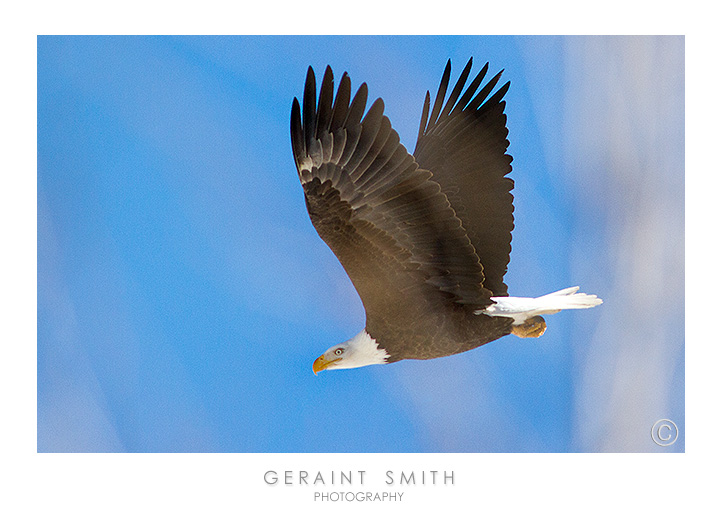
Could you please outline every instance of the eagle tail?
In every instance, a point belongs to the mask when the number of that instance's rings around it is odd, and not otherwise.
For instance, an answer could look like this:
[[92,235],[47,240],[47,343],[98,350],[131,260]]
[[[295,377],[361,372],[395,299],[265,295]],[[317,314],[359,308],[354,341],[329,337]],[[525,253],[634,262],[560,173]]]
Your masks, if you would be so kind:
[[597,296],[578,292],[579,287],[571,287],[542,296],[534,298],[524,297],[492,297],[494,303],[483,310],[477,311],[476,314],[484,314],[497,317],[509,317],[514,319],[514,325],[520,325],[532,317],[544,314],[553,314],[565,309],[592,308],[604,302]]

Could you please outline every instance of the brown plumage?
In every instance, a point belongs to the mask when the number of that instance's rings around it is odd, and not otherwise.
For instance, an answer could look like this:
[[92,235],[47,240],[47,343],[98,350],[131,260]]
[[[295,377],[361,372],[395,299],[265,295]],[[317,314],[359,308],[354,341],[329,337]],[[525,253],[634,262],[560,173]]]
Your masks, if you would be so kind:
[[309,66],[302,106],[294,99],[291,116],[291,138],[293,153],[312,223],[343,265],[360,296],[366,311],[366,332],[387,352],[387,363],[409,358],[426,359],[459,353],[504,336],[512,331],[512,318],[477,314],[492,304],[491,296],[507,296],[507,287],[503,280],[509,260],[513,222],[513,181],[506,176],[511,170],[503,97],[509,86],[508,82],[490,96],[500,77],[501,72],[480,89],[488,63],[463,90],[473,65],[470,59],[444,104],[452,66],[448,62],[432,108],[428,92],[424,103],[417,145],[413,155],[409,154],[383,112],[383,100],[376,99],[366,113],[367,87],[362,83],[352,100],[350,78],[344,73],[334,100],[333,71],[326,69],[317,98],[315,73]]

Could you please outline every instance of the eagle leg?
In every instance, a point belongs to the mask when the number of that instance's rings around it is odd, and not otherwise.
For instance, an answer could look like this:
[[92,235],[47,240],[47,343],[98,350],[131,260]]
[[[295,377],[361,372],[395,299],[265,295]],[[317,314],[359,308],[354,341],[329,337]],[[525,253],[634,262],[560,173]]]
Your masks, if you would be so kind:
[[537,338],[542,336],[546,329],[546,324],[544,318],[538,315],[528,318],[524,323],[517,325],[512,325],[512,329],[511,333],[522,338]]

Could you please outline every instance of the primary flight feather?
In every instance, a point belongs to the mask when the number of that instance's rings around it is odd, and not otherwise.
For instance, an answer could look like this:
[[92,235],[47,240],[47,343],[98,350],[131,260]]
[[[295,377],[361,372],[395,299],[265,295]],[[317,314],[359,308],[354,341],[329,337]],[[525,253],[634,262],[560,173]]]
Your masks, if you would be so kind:
[[368,90],[364,82],[353,97],[349,77],[344,72],[335,95],[332,69],[327,67],[317,96],[314,69],[308,68],[302,105],[294,98],[291,114],[291,144],[310,219],[320,236],[338,257],[358,292],[366,311],[366,326],[357,336],[326,351],[313,363],[313,372],[395,362],[404,359],[430,359],[467,351],[511,333],[524,337],[539,337],[547,327],[540,314],[554,313],[562,309],[593,307],[603,302],[598,297],[577,292],[578,286],[536,298],[509,297],[503,278],[509,262],[513,224],[513,182],[509,177],[512,158],[506,152],[508,146],[504,96],[510,86],[508,82],[492,94],[501,77],[501,71],[479,89],[489,68],[486,64],[464,90],[472,68],[471,58],[446,99],[452,67],[448,61],[433,105],[427,91],[415,152],[409,155],[384,113],[384,102],[377,98],[366,112]]

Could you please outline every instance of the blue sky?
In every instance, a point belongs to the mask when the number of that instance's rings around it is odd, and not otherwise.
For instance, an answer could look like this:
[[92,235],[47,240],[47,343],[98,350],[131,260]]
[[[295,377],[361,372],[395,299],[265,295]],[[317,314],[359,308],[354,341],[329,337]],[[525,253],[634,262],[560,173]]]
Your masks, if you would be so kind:
[[[38,451],[225,452],[381,452],[655,450],[645,424],[656,416],[684,424],[683,145],[683,38],[440,37],[38,37]],[[310,224],[291,155],[288,129],[291,100],[301,96],[307,67],[348,71],[354,88],[366,81],[370,98],[383,97],[390,120],[408,149],[413,150],[424,93],[435,90],[447,59],[452,58],[454,79],[470,56],[513,83],[506,97],[513,166],[516,226],[507,283],[513,295],[534,296],[576,284],[606,300],[601,308],[550,316],[548,332],[537,341],[508,337],[464,354],[426,362],[414,361],[313,375],[310,363],[325,349],[356,334],[364,325],[363,308],[346,274]],[[619,323],[633,308],[627,291],[639,286],[664,308],[671,306],[662,292],[671,283],[682,288],[666,320],[663,314],[642,315],[632,328]],[[659,62],[670,63],[669,88],[654,92],[663,102],[647,105],[650,87],[638,79]],[[584,89],[587,79],[613,76],[623,88],[600,84]],[[625,266],[630,251],[644,251],[635,268]],[[664,398],[651,396],[655,383],[670,389]],[[609,440],[615,425],[628,436]],[[608,335],[619,328],[631,329],[630,336]],[[647,155],[664,143],[662,157]],[[656,174],[656,187],[650,188],[648,172]],[[656,232],[665,239],[645,244]],[[645,121],[665,122],[663,131]],[[684,450],[683,437],[671,450]]]

